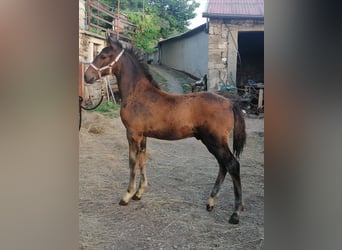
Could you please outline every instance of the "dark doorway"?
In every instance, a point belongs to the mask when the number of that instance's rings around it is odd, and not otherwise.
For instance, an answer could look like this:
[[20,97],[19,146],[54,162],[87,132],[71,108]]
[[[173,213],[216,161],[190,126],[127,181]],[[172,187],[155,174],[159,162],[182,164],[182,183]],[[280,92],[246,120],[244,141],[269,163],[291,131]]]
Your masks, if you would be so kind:
[[239,53],[237,61],[237,86],[241,88],[247,84],[249,80],[253,80],[257,82],[264,82],[264,32],[239,32],[238,37],[238,45]]

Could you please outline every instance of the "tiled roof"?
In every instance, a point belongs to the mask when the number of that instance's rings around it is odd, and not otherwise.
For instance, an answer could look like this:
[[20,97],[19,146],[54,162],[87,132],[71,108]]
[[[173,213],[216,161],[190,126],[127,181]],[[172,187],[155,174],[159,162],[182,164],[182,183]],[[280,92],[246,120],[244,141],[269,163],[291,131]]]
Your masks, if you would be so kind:
[[206,11],[203,13],[203,17],[260,17],[264,18],[264,0],[208,0]]

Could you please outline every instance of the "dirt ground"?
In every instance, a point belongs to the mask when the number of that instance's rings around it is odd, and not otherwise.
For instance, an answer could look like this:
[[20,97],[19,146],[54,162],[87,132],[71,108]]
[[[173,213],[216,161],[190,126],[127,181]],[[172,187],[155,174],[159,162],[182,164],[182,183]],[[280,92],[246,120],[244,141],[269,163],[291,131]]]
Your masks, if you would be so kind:
[[206,203],[218,172],[218,165],[214,157],[210,154],[202,143],[193,138],[176,141],[164,141],[148,138],[147,143],[148,160],[146,166],[149,186],[140,201],[131,201],[127,207],[118,205],[121,197],[127,189],[129,176],[128,161],[128,147],[125,130],[119,118],[109,118],[97,113],[83,112],[82,127],[79,136],[80,141],[79,154],[79,195],[80,199],[79,210],[80,240],[80,249],[200,249],[263,249],[264,241],[264,120],[260,118],[246,118],[247,136],[247,144],[240,158],[242,187],[245,209],[240,218],[240,224],[232,225],[227,222],[233,210],[234,198],[232,182],[229,174],[224,181],[218,200],[212,212],[207,212]]
[[220,198],[212,212],[206,212],[206,203],[217,174],[218,168],[217,162],[201,143],[195,139],[188,139],[177,141],[164,141],[153,139],[148,140],[149,161],[147,163],[147,171],[149,186],[141,201],[131,201],[128,206],[118,206],[122,194],[127,190],[129,172],[128,165],[128,148],[124,128],[119,118],[110,119],[96,113],[85,113],[83,119],[83,126],[80,133],[80,190],[80,249],[261,249],[263,245],[264,233],[264,208],[263,119],[247,119],[248,141],[240,161],[245,209],[237,226],[229,224],[228,220],[233,208],[234,199],[231,179],[227,176],[221,192]]

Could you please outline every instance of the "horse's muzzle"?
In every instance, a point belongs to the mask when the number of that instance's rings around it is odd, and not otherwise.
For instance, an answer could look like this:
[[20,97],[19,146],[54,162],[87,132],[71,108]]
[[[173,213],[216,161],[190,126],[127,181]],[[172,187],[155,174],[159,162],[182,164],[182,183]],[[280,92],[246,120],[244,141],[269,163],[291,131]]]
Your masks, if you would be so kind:
[[84,78],[85,82],[90,84],[91,83],[95,82],[96,78],[93,76],[88,77],[87,75],[84,75]]

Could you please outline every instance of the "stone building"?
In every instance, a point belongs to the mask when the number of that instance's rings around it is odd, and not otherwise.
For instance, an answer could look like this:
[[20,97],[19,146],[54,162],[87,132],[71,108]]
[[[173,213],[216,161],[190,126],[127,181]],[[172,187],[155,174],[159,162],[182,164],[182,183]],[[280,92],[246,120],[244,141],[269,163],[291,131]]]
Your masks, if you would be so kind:
[[264,75],[264,0],[246,0],[242,1],[230,0],[208,0],[206,11],[201,15],[207,18],[209,25],[208,60],[208,78],[209,90],[213,91],[221,88],[222,84],[227,84],[239,87],[245,85],[248,80],[263,81]]

